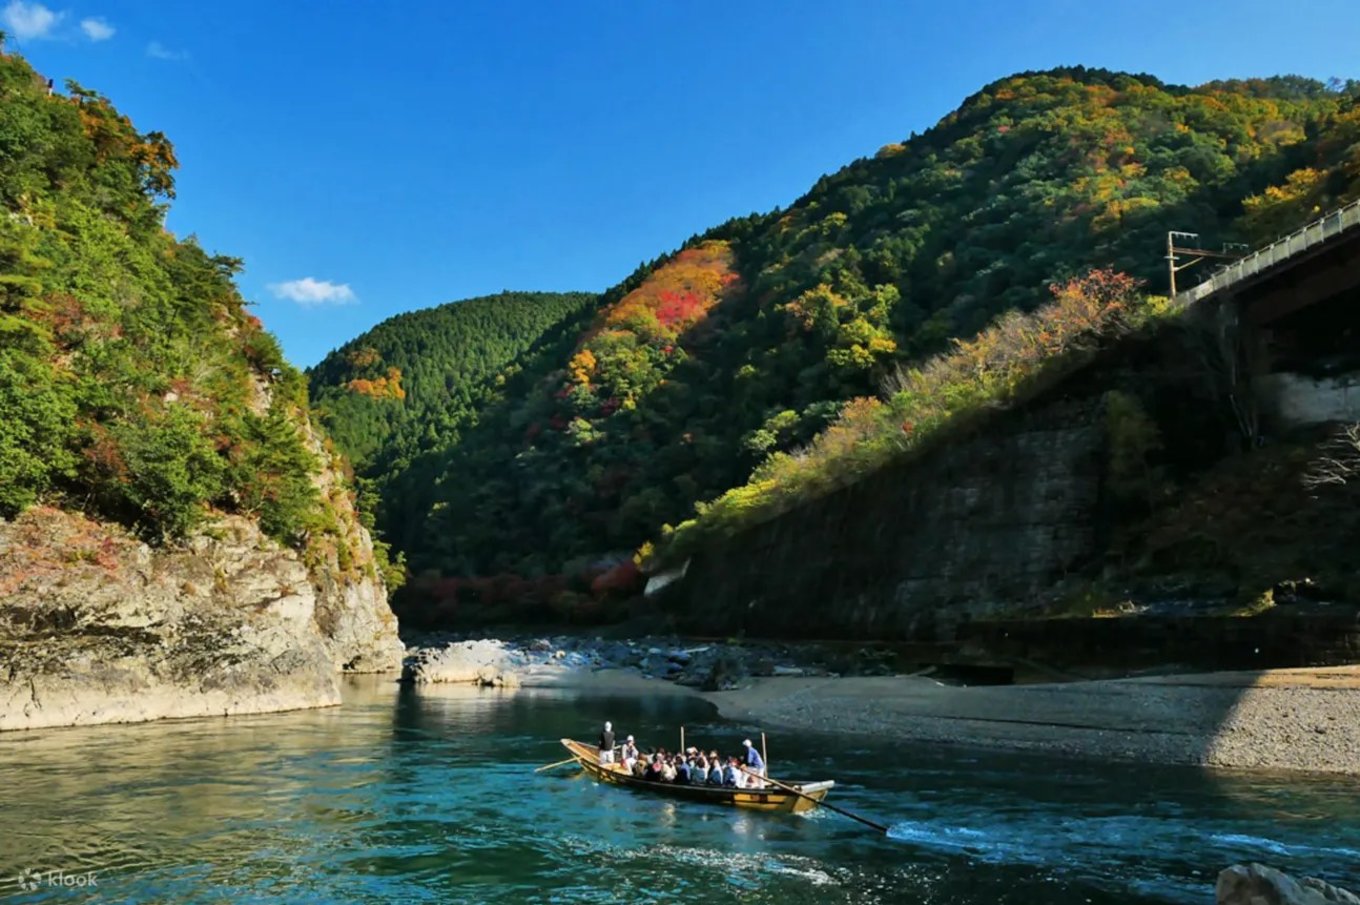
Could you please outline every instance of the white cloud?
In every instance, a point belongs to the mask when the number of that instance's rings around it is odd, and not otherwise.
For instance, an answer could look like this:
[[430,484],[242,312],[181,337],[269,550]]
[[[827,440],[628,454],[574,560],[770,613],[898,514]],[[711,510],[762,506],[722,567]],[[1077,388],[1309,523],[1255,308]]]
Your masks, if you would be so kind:
[[12,0],[0,12],[0,19],[9,33],[20,40],[40,39],[51,37],[54,28],[62,18],[63,14],[54,12],[40,3],[29,3],[22,0]]
[[80,27],[88,39],[94,42],[99,42],[107,40],[114,36],[116,29],[105,20],[98,17],[89,17],[81,20]]
[[181,61],[186,60],[190,57],[187,51],[172,50],[166,47],[158,41],[151,41],[146,48],[146,55],[156,59],[171,61]]
[[357,302],[357,297],[348,284],[339,284],[306,276],[305,278],[269,284],[268,288],[276,297],[293,301],[306,307],[311,307],[330,304],[335,305],[351,304]]

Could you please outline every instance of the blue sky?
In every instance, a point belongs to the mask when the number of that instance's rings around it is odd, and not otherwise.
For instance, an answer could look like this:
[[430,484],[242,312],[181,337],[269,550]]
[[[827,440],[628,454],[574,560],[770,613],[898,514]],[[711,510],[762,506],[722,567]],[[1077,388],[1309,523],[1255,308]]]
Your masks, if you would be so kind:
[[208,250],[246,258],[242,289],[295,363],[309,366],[335,346],[394,313],[503,289],[603,289],[691,235],[729,217],[790,203],[824,173],[929,126],[988,81],[1021,70],[1075,64],[1150,72],[1168,81],[1195,84],[1215,78],[1294,73],[1320,78],[1360,76],[1358,0],[1296,0],[1287,19],[1278,1],[1094,3],[1085,0],[766,2],[324,2],[120,2],[116,0],[0,0],[0,25],[41,72],[104,92],[144,130],[164,130],[175,143],[182,166],[170,226],[181,235],[195,232]]

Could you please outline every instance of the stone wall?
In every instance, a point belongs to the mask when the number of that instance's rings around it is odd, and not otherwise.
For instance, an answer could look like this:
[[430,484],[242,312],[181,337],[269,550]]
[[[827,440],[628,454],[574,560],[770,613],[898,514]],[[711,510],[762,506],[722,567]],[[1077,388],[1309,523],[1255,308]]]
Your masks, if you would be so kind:
[[683,579],[664,593],[668,608],[685,630],[710,633],[745,633],[749,635],[929,639],[952,634],[949,621],[995,613],[1043,590],[1097,552],[1103,449],[1099,398],[1049,400],[1043,407],[999,416],[974,435],[948,443],[918,460],[894,467],[694,556]]

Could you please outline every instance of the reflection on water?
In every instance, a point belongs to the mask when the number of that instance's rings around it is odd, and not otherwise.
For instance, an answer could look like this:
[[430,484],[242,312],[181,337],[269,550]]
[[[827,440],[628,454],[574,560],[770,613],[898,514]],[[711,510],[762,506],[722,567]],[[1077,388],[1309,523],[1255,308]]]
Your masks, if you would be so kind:
[[[1292,872],[1321,874],[1342,885],[1360,886],[1360,786],[1352,782],[1083,764],[1030,756],[879,745],[823,737],[769,740],[776,773],[841,781],[835,801],[892,824],[886,839],[825,811],[804,817],[762,815],[659,799],[595,785],[569,769],[534,775],[532,767],[560,759],[559,736],[590,736],[605,717],[645,741],[674,747],[680,723],[693,741],[733,749],[747,730],[718,721],[706,704],[672,696],[603,698],[550,690],[485,691],[453,686],[413,689],[371,679],[351,685],[343,708],[277,715],[0,735],[0,893],[21,902],[374,902],[684,900],[691,902],[1129,903],[1205,901],[1217,869],[1238,860],[1265,860]],[[24,870],[96,871],[98,890],[40,887],[24,892],[10,879]]]

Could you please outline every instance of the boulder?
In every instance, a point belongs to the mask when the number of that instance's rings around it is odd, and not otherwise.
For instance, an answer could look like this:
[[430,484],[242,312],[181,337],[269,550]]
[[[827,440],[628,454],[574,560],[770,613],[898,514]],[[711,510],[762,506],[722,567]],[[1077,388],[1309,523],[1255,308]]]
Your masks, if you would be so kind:
[[502,685],[519,684],[512,667],[514,651],[501,641],[488,639],[451,643],[443,647],[420,649],[409,661],[403,678],[417,684],[438,684],[461,683],[484,685]]
[[677,677],[682,672],[682,666],[661,652],[648,654],[639,665],[641,670],[645,674],[668,679]]
[[1307,878],[1297,881],[1285,873],[1261,864],[1252,863],[1244,865],[1235,865],[1224,870],[1218,876],[1215,892],[1217,905],[1360,905],[1360,897],[1315,878]]
[[724,651],[715,660],[701,686],[706,691],[718,691],[736,689],[739,679],[745,675],[744,663],[740,657],[730,651]]

